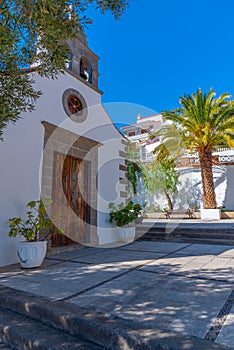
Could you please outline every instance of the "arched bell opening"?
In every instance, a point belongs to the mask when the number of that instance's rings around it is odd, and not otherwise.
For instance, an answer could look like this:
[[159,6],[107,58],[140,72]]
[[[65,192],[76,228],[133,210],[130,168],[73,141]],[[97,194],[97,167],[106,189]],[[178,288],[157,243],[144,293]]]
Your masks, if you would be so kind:
[[69,52],[66,64],[66,68],[71,71],[73,70],[73,54],[70,48],[68,47],[67,47],[69,51]]
[[80,75],[83,79],[91,84],[92,84],[92,66],[91,64],[85,56],[82,56],[80,60]]

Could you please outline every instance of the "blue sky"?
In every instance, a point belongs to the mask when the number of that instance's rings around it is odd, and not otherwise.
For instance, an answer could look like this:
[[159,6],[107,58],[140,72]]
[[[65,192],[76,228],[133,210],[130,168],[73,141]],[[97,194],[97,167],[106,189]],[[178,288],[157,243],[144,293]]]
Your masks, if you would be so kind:
[[100,73],[99,88],[104,91],[102,103],[108,103],[107,108],[114,122],[120,122],[131,123],[135,122],[137,113],[148,115],[178,106],[179,97],[185,94],[194,92],[199,87],[207,91],[211,86],[218,94],[229,92],[234,95],[234,0],[198,0],[194,1],[182,0],[131,0],[131,5],[117,23],[110,14],[100,15],[95,11],[91,11],[90,16],[95,20],[87,31],[89,47],[101,57],[99,69]]

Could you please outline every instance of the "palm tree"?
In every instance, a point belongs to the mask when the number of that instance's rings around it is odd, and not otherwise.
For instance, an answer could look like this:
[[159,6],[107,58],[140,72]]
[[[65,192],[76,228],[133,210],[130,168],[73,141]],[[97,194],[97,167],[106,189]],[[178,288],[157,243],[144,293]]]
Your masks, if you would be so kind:
[[234,148],[234,100],[230,100],[230,94],[226,93],[215,99],[216,94],[212,89],[207,93],[203,93],[200,88],[193,95],[185,95],[180,98],[180,107],[170,111],[166,111],[162,113],[164,118],[169,121],[173,122],[172,124],[164,125],[157,134],[162,136],[162,143],[170,150],[174,153],[180,153],[182,149],[187,150],[191,153],[197,153],[199,157],[200,162],[203,191],[203,198],[204,208],[216,208],[216,200],[213,176],[212,167],[213,163],[212,152],[222,147]]

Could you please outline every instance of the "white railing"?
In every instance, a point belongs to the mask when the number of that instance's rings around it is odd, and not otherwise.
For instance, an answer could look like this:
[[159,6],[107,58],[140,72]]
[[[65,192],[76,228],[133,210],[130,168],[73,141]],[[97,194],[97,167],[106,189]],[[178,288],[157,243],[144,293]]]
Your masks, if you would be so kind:
[[127,137],[130,141],[143,140],[147,140],[149,139],[149,135],[148,133],[140,134],[139,132],[139,134],[132,136],[127,136]]
[[234,149],[230,148],[219,148],[214,152],[216,153],[220,152],[229,151],[234,153]]
[[[214,153],[214,157],[217,157],[217,160],[221,163],[234,163],[234,149],[228,148],[220,148],[215,152]],[[192,154],[194,155],[189,154],[185,154],[182,158],[182,162],[180,166],[184,166],[199,165],[200,163],[199,159],[198,154]],[[140,159],[143,163],[146,162],[150,162],[154,160],[156,156],[153,154],[149,152],[142,150],[141,149],[140,155]],[[219,154],[217,153],[228,152],[228,154]],[[138,136],[134,136],[135,139]]]
[[231,162],[229,163],[234,163],[234,154],[232,155],[219,155],[219,162],[222,163],[227,163]]

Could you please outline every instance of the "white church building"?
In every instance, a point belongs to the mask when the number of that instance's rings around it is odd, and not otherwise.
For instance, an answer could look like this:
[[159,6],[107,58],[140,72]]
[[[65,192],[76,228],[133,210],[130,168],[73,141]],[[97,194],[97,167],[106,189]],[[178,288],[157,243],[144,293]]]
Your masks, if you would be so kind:
[[18,238],[13,239],[8,237],[9,226],[5,223],[11,218],[25,215],[26,205],[29,201],[49,198],[53,201],[51,211],[61,216],[61,227],[64,231],[64,235],[58,235],[54,226],[52,237],[52,244],[56,245],[67,244],[78,242],[84,244],[97,246],[118,241],[118,229],[108,222],[110,202],[120,203],[126,201],[127,194],[125,157],[126,153],[126,141],[113,124],[102,104],[101,99],[102,92],[98,88],[98,80],[99,75],[98,66],[99,57],[89,49],[84,35],[78,35],[76,39],[67,41],[71,51],[71,61],[66,72],[54,80],[40,77],[34,71],[35,88],[41,90],[43,94],[37,102],[35,110],[31,113],[25,113],[15,125],[9,124],[4,133],[4,142],[0,142],[1,171],[0,180],[0,233],[1,237],[0,250],[0,266],[4,266],[18,262],[17,249]]

